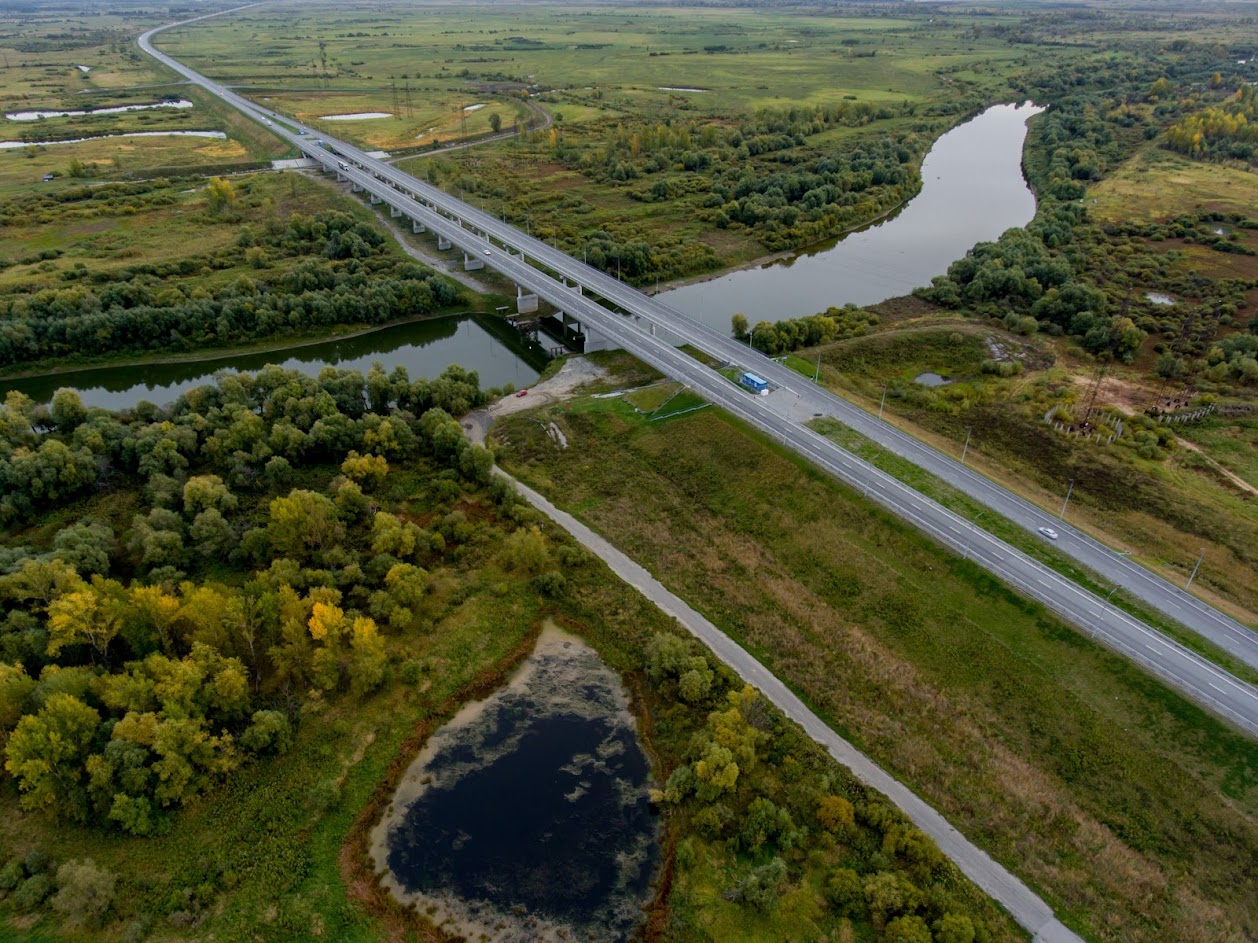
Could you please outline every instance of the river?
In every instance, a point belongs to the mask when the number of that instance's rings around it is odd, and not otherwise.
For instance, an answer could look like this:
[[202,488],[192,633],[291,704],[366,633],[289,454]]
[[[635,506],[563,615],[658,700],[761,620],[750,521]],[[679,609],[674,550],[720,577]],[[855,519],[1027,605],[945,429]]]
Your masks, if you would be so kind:
[[48,402],[56,390],[65,386],[79,391],[85,405],[116,409],[129,408],[144,399],[162,406],[189,389],[211,382],[218,371],[255,371],[272,362],[316,376],[325,365],[365,371],[378,359],[388,371],[398,365],[406,367],[412,378],[434,377],[452,363],[478,372],[482,389],[512,384],[518,388],[532,385],[546,359],[540,347],[524,348],[510,328],[492,321],[463,316],[413,322],[355,336],[260,353],[238,354],[182,362],[98,367],[14,380],[0,380],[0,396],[12,389],[20,390],[39,402]]
[[[1009,228],[1025,225],[1035,214],[1035,201],[1021,173],[1021,156],[1027,120],[1044,109],[1030,105],[996,105],[940,137],[923,162],[923,189],[895,214],[861,231],[800,251],[791,257],[661,293],[660,299],[720,330],[729,331],[731,314],[743,311],[753,322],[809,315],[848,302],[865,305],[907,293],[940,274],[977,242],[994,239]],[[0,383],[0,394],[15,388],[45,403],[60,386],[78,389],[86,405],[117,409],[131,407],[142,398],[163,405],[184,391],[208,382],[219,370],[252,371],[274,362],[315,375],[326,365],[365,370],[376,359],[389,369],[402,364],[415,376],[434,376],[452,362],[479,373],[482,387],[527,386],[535,380],[545,358],[540,347],[524,348],[509,327],[486,319],[444,318],[408,324],[354,337],[273,351],[165,364],[99,367]]]
[[874,225],[802,251],[786,258],[661,293],[659,299],[717,329],[729,331],[731,314],[742,311],[754,323],[808,315],[850,302],[863,306],[906,294],[941,274],[977,242],[994,240],[1008,229],[1025,225],[1035,214],[1036,202],[1021,173],[1021,158],[1027,120],[1045,109],[1027,103],[1021,106],[997,105],[939,137],[922,164],[923,189],[896,213]]

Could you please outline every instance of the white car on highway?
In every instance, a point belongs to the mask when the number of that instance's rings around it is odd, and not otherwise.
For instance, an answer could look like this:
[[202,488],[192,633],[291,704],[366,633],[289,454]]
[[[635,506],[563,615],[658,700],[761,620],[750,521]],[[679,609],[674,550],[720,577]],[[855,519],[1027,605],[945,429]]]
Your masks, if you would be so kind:
[[1039,533],[1051,540],[1057,540],[1059,536],[1058,532],[1047,526],[1038,528]]

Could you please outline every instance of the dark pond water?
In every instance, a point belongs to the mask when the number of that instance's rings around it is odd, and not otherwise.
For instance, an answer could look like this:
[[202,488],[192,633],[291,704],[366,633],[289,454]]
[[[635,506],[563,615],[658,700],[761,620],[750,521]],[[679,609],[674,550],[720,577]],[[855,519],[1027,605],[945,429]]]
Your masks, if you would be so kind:
[[400,325],[353,337],[263,353],[243,354],[181,363],[101,367],[17,380],[0,380],[0,397],[9,390],[20,390],[40,402],[48,402],[57,388],[68,387],[78,390],[85,405],[116,409],[129,408],[144,399],[162,406],[189,389],[211,382],[218,371],[252,372],[272,362],[316,376],[325,366],[366,371],[376,359],[388,370],[399,365],[406,367],[412,378],[435,376],[452,363],[478,372],[482,389],[511,383],[520,388],[533,384],[546,360],[541,348],[525,348],[510,328],[497,322],[469,317],[448,317]]
[[395,894],[425,911],[435,908],[435,922],[459,937],[500,941],[574,938],[595,941],[628,940],[641,918],[659,860],[658,822],[646,796],[651,773],[617,677],[579,639],[548,628],[530,660],[508,686],[484,702],[468,707],[435,735],[413,765],[372,841],[377,864],[386,862]]
[[993,240],[1010,228],[1025,225],[1035,214],[1035,200],[1021,173],[1021,158],[1027,120],[1044,109],[1028,104],[995,106],[940,137],[922,163],[923,189],[895,215],[865,230],[807,249],[787,259],[661,293],[661,300],[717,329],[729,330],[731,314],[743,311],[753,322],[805,316],[850,302],[863,305],[906,294],[941,274],[977,242]]

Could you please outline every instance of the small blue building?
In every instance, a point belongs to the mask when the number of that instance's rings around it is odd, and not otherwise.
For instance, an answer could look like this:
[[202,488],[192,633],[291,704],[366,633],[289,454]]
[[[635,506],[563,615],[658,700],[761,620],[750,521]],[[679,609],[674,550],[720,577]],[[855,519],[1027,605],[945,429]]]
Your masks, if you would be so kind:
[[741,375],[740,382],[745,386],[759,394],[767,394],[768,390],[768,382],[764,379],[755,374],[749,372],[745,372]]

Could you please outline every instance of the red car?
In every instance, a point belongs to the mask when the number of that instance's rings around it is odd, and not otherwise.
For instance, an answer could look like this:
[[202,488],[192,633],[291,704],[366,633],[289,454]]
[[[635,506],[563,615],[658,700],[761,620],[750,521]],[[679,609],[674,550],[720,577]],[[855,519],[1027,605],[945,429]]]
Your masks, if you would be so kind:
[[522,397],[527,395],[528,391],[527,389],[521,389],[515,394],[517,398]]

